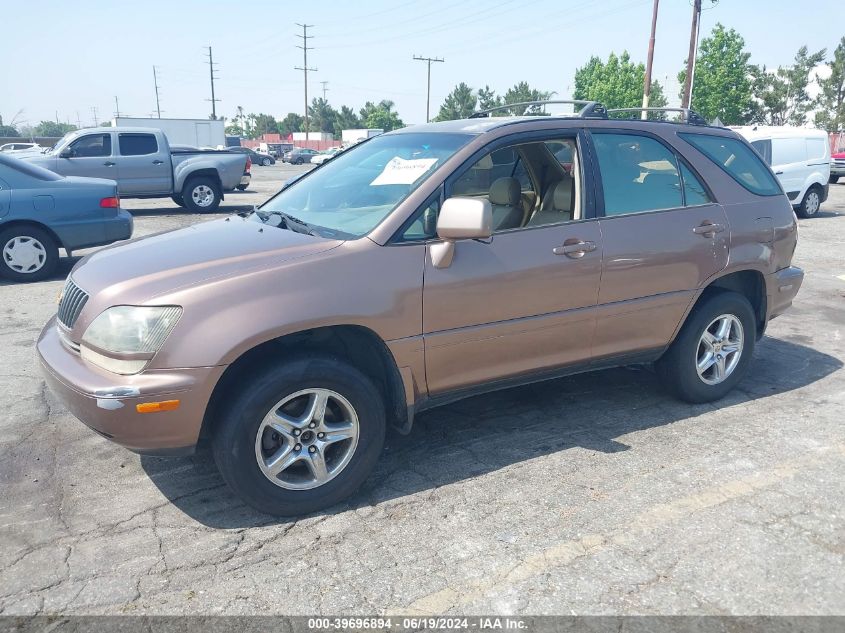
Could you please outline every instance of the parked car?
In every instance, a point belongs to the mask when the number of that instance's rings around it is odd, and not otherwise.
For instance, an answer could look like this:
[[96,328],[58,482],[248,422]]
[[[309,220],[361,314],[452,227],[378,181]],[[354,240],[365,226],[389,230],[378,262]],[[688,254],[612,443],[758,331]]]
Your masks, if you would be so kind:
[[283,162],[294,164],[310,163],[313,157],[319,153],[315,150],[306,148],[295,148],[284,155]]
[[276,160],[271,155],[259,152],[247,147],[229,147],[226,151],[237,153],[245,154],[249,156],[253,164],[256,164],[264,166],[269,166],[275,164]]
[[[790,307],[804,276],[791,262],[797,239],[797,221],[777,179],[751,146],[733,131],[707,126],[654,121],[609,121],[602,105],[591,102],[575,117],[498,117],[433,123],[394,131],[359,144],[318,169],[304,173],[250,215],[204,223],[89,255],[72,270],[56,317],[45,326],[37,345],[47,382],[72,413],[102,435],[139,453],[189,454],[201,438],[209,439],[223,479],[249,504],[269,514],[308,514],[350,496],[379,462],[387,424],[409,433],[416,413],[460,398],[527,382],[620,365],[654,362],[662,385],[686,402],[709,402],[725,396],[751,370],[754,348],[770,320]],[[571,176],[555,154],[568,144]]]
[[213,212],[219,206],[225,191],[229,191],[248,181],[245,157],[222,151],[172,151],[164,134],[158,129],[121,127],[117,128],[92,128],[71,132],[60,141],[50,153],[25,159],[33,163],[62,175],[107,178],[117,181],[121,197],[153,198],[171,197],[178,203],[195,212]]
[[845,151],[832,154],[831,159],[831,169],[829,181],[832,185],[838,182],[839,178],[845,176]]
[[70,257],[73,250],[102,245],[130,238],[133,227],[132,215],[120,208],[116,183],[110,180],[76,177],[65,177],[0,152],[0,276],[15,281],[38,281],[48,277],[55,272],[59,259],[59,248],[63,248]]
[[783,126],[747,126],[733,128],[748,140],[774,171],[798,215],[803,218],[811,217],[817,214],[821,205],[828,197],[831,155],[828,135],[825,131]]
[[321,164],[326,161],[331,159],[338,155],[342,150],[340,147],[334,147],[323,151],[312,157],[310,162],[313,164]]
[[41,154],[47,149],[36,143],[13,142],[0,145],[0,153],[14,156],[17,158],[21,158],[27,156],[36,156]]

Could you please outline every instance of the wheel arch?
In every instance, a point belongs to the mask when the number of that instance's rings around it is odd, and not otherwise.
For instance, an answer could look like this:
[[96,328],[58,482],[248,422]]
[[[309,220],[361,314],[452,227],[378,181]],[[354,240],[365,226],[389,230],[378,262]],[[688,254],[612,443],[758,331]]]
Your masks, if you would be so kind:
[[383,340],[373,331],[363,326],[355,325],[335,325],[302,330],[265,341],[244,352],[228,366],[213,389],[202,423],[200,438],[208,438],[213,431],[215,420],[215,412],[221,410],[222,401],[238,382],[285,355],[307,353],[326,354],[338,357],[368,376],[384,396],[386,414],[393,420],[396,427],[406,433],[409,414],[405,398],[405,388],[394,357]]
[[222,197],[223,191],[223,187],[219,172],[213,168],[199,168],[180,175],[180,183],[178,189],[180,195],[190,180],[197,177],[209,177],[215,181],[219,189]]
[[57,247],[67,250],[64,242],[54,229],[47,225],[38,221],[29,219],[15,219],[0,223],[0,232],[4,231],[11,227],[24,226],[32,226],[45,231],[55,240]]
[[733,291],[743,295],[749,300],[754,311],[757,330],[757,340],[761,338],[766,327],[767,299],[765,277],[761,271],[753,269],[744,269],[727,272],[713,279],[703,289],[687,313],[681,325],[686,321],[689,315],[693,313],[699,304],[712,294],[723,291]]

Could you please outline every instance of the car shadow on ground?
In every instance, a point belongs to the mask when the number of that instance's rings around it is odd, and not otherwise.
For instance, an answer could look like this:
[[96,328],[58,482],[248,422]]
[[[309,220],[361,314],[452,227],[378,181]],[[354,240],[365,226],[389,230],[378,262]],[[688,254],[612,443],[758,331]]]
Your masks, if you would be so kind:
[[[522,461],[578,447],[610,454],[630,450],[630,446],[616,439],[640,430],[654,428],[803,387],[829,375],[844,366],[840,360],[801,344],[767,337],[758,344],[750,374],[729,396],[714,404],[690,405],[673,399],[661,389],[657,375],[646,367],[629,367],[577,375],[471,398],[418,415],[410,436],[389,433],[381,461],[373,474],[353,498],[316,515],[338,513],[476,477]],[[183,512],[204,525],[217,528],[240,528],[286,522],[256,511],[240,502],[223,482],[207,448],[188,458],[140,457],[142,467],[164,496]]]

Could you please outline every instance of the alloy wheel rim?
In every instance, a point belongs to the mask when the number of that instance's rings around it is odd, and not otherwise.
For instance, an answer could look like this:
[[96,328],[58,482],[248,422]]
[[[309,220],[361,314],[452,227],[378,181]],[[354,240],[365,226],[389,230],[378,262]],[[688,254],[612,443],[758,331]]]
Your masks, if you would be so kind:
[[814,191],[808,194],[806,209],[807,215],[813,215],[819,210],[820,206],[820,199],[818,194]]
[[208,185],[199,185],[192,190],[192,199],[198,206],[203,207],[210,206],[214,200],[214,192]]
[[3,259],[6,265],[15,272],[26,274],[35,273],[42,269],[47,260],[47,251],[43,244],[35,238],[23,235],[11,238],[3,247]]
[[741,321],[734,315],[730,314],[724,314],[715,318],[705,329],[700,338],[696,353],[696,367],[699,378],[708,385],[717,385],[725,381],[735,370],[742,355],[744,340],[744,332]]
[[294,393],[277,402],[263,418],[256,434],[255,445],[256,460],[261,471],[274,485],[291,490],[308,490],[324,485],[339,475],[349,464],[357,448],[359,436],[359,421],[354,407],[340,394],[331,390],[319,388],[308,388]]

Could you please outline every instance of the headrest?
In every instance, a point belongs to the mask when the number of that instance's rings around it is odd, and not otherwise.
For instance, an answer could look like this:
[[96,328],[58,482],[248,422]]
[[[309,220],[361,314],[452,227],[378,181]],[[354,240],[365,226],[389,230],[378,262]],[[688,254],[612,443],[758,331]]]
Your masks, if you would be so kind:
[[554,209],[562,211],[571,211],[572,201],[573,180],[569,177],[566,177],[556,184],[553,193],[553,205]]
[[489,200],[491,204],[496,205],[517,206],[521,201],[521,191],[519,182],[516,178],[508,177],[503,177],[494,181],[491,186],[489,192]]

